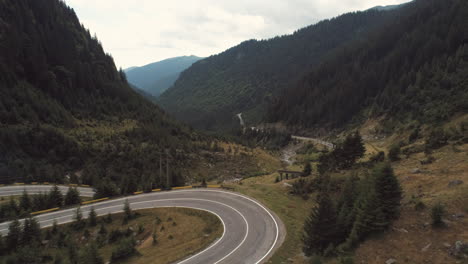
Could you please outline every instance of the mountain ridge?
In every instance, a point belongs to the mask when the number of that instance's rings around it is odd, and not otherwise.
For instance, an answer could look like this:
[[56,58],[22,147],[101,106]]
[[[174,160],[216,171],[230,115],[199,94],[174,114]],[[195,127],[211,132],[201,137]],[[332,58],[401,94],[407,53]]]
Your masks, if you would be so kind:
[[128,81],[137,87],[147,92],[156,97],[172,86],[179,76],[181,72],[188,68],[194,63],[202,58],[192,55],[188,56],[182,56],[170,58],[156,62],[151,63],[140,67],[131,67],[125,70]]
[[[108,186],[123,184],[121,190],[126,190],[129,184],[137,187],[144,182],[151,181],[155,184],[162,184],[154,173],[160,166],[150,160],[166,149],[173,151],[191,146],[192,131],[169,117],[165,112],[130,88],[124,73],[117,70],[113,58],[103,50],[101,43],[83,27],[73,10],[60,0],[37,1],[33,0],[6,0],[0,2],[0,70],[0,183],[23,182],[50,182],[61,183],[67,180],[65,175],[70,175],[72,182],[97,185],[105,181]],[[181,165],[186,159],[182,154],[173,163]],[[181,179],[175,177],[173,183],[180,184]]]
[[219,131],[228,131],[239,126],[235,115],[242,112],[247,122],[251,124],[261,120],[267,106],[278,92],[297,80],[310,69],[314,67],[334,49],[350,40],[362,37],[368,32],[393,15],[391,11],[383,11],[369,10],[365,11],[345,14],[336,18],[324,20],[318,23],[298,30],[293,34],[265,40],[248,40],[221,53],[196,62],[191,67],[184,71],[174,85],[160,96],[157,101],[164,109],[177,118],[199,129]]

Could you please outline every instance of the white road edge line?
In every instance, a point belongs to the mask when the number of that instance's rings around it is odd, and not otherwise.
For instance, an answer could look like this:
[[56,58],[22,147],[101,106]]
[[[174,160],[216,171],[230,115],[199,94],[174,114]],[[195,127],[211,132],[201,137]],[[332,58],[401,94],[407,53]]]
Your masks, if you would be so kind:
[[[229,194],[244,198],[254,203],[266,211],[275,224],[276,232],[275,240],[270,248],[267,252],[259,261],[255,262],[255,264],[258,264],[262,262],[271,252],[275,247],[279,237],[279,227],[277,222],[275,218],[270,212],[270,211],[261,204],[258,202],[244,195],[238,194],[233,192],[229,192],[217,190],[210,190],[206,189],[208,190],[203,190],[204,192],[208,191],[209,192],[215,192]],[[195,190],[191,189],[193,190],[177,190],[169,192],[154,193],[151,195],[161,195],[169,193],[184,192],[193,192],[202,191],[200,190]],[[127,197],[123,198],[119,198],[119,199],[102,202],[103,203],[107,203],[128,199],[128,197]],[[47,215],[52,215],[60,212],[62,213],[70,210],[70,211],[75,209],[67,209],[69,210],[55,212]],[[244,219],[245,222],[245,217],[241,214],[241,215]],[[6,229],[2,230],[0,230],[1,231],[8,230]],[[88,207],[90,206],[84,206],[86,207],[84,208]],[[172,200],[174,199],[170,199],[168,200]],[[231,253],[229,255],[233,253],[231,251]],[[217,261],[215,264],[218,263]]]
[[[232,206],[216,201],[208,200],[204,199],[190,198],[175,198],[171,199],[166,199],[151,201],[145,201],[130,203],[130,206],[133,205],[145,203],[154,203],[168,201],[183,201],[187,200],[194,201],[202,201],[220,204],[229,208],[233,210],[240,215],[243,219],[246,225],[246,233],[242,241],[237,247],[215,263],[216,264],[222,261],[231,255],[239,248],[243,245],[247,238],[249,233],[249,225],[244,215]],[[205,252],[210,249],[218,243],[223,239],[226,231],[226,227],[224,222],[219,215],[211,211],[204,209],[200,209],[202,210],[210,212],[216,215],[221,221],[223,225],[224,230],[222,236],[217,242],[206,249],[178,263],[180,264],[185,262]],[[183,207],[185,206],[150,206],[136,209],[134,210],[138,210],[150,208],[178,207]],[[97,211],[101,211],[106,210],[117,207],[122,207],[122,204],[101,208],[94,209]],[[71,215],[67,215],[59,217],[52,219],[44,220],[41,222],[50,222],[58,219],[67,218],[71,217]],[[52,223],[47,225],[44,225],[40,228],[44,228],[52,226]],[[66,221],[60,224],[64,224],[74,221],[72,220]],[[123,212],[121,210],[114,212],[114,213]],[[0,231],[1,232],[5,231],[9,229],[4,229]],[[87,208],[93,206],[86,206]],[[105,214],[97,214],[100,215],[106,215]],[[186,208],[190,208],[192,207],[184,207]]]

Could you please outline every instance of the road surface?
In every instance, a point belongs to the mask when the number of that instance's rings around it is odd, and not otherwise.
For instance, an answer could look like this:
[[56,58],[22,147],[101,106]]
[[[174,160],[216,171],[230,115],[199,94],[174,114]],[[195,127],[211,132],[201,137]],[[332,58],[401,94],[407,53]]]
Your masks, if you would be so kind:
[[294,139],[302,141],[309,141],[318,144],[322,145],[330,149],[331,149],[335,148],[334,144],[331,143],[320,139],[312,138],[307,137],[299,136],[292,135],[291,138]]
[[[177,191],[149,193],[111,200],[81,207],[83,216],[87,217],[89,211],[92,206],[98,215],[105,215],[109,213],[123,212],[124,200],[128,199],[132,210],[163,207],[183,207],[203,210],[213,213],[219,217],[224,227],[224,232],[222,236],[206,249],[179,262],[180,264],[237,263],[251,264],[256,263],[264,263],[280,245],[285,235],[285,231],[280,219],[258,202],[250,198],[236,193],[213,189],[191,189]],[[42,227],[52,226],[54,220],[61,224],[73,221],[75,209],[67,209],[59,211],[35,216]],[[28,193],[37,193],[52,188],[49,186],[23,185],[25,186],[14,186],[0,187],[0,196],[13,195],[20,195],[25,188]],[[80,188],[81,196],[92,195],[93,191],[89,188]],[[0,234],[5,235],[8,231],[8,223],[1,223],[0,228]],[[66,192],[66,187],[61,190]]]

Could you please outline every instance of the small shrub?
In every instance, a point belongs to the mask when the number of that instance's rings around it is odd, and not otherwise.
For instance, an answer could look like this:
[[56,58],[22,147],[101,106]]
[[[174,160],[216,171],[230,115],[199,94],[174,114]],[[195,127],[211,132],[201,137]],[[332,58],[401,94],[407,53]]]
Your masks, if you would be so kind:
[[139,224],[138,227],[138,231],[137,232],[138,234],[142,234],[143,233],[145,229],[143,225],[141,224]]
[[307,195],[313,191],[313,190],[311,182],[305,179],[298,179],[292,183],[291,192],[291,194],[301,196],[304,198],[304,197],[309,196]]
[[104,218],[104,222],[110,224],[108,223],[112,223],[112,218],[111,213],[108,213],[106,217]]
[[354,261],[352,257],[342,257],[341,259],[340,257],[338,264],[354,264]]
[[444,130],[440,128],[432,130],[427,139],[425,145],[426,150],[428,151],[432,150],[437,149],[447,144],[447,136]]
[[207,234],[211,234],[212,233],[212,229],[209,227],[205,227],[203,230],[204,233]]
[[157,215],[155,221],[156,221],[156,225],[162,224],[161,223],[162,221]]
[[321,257],[317,256],[313,256],[312,258],[311,256],[310,263],[311,264],[321,264],[323,263],[321,259]]
[[170,234],[168,237],[169,240],[172,240],[173,238],[172,234],[171,236]]
[[132,238],[128,238],[123,240],[122,240],[112,252],[111,259],[111,263],[114,263],[127,258],[136,254],[137,250],[135,249],[136,243],[134,239]]
[[440,203],[439,203],[432,207],[431,215],[432,217],[432,223],[433,227],[441,227],[445,226],[445,223],[443,222],[443,218],[445,214],[445,207]]
[[393,145],[390,149],[388,155],[388,159],[389,157],[390,161],[395,161],[399,160],[399,156],[401,151],[401,149],[399,145]]
[[112,230],[109,235],[109,243],[113,243],[117,241],[124,236],[123,232],[118,229],[114,230]]
[[175,222],[174,221],[172,225],[174,226],[177,226],[177,223]]
[[414,142],[419,138],[420,134],[420,127],[418,127],[414,129],[409,136],[408,140],[410,144]]
[[435,158],[431,155],[427,155],[425,159],[420,161],[421,165],[423,165],[432,164],[435,160]]
[[158,243],[157,239],[157,235],[155,231],[152,235],[152,239],[153,239],[152,243],[153,245],[157,245]]
[[370,163],[379,163],[384,161],[385,159],[385,152],[381,151],[371,157],[369,160]]
[[414,207],[416,211],[421,211],[425,209],[426,207],[427,206],[423,203],[425,202],[423,202],[419,200],[419,202],[418,200],[415,204],[415,207]]

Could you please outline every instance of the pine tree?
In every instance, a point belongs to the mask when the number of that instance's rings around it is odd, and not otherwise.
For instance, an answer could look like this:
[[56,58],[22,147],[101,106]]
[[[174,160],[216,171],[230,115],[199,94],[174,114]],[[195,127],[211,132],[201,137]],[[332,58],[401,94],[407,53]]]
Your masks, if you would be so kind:
[[15,215],[13,216],[18,216],[20,212],[20,210],[16,202],[12,196],[11,195],[9,202],[9,210]]
[[312,168],[310,162],[306,162],[303,170],[303,176],[310,176],[312,172]]
[[81,209],[82,208],[78,207],[75,212],[74,218],[74,222],[73,224],[74,228],[78,230],[81,229],[85,226],[85,222],[84,222],[82,214]]
[[97,225],[97,215],[95,211],[94,207],[91,207],[91,209],[89,213],[88,220],[88,222],[89,226],[93,227]]
[[339,165],[339,169],[347,169],[353,166],[357,161],[359,159],[365,154],[365,149],[361,135],[357,132],[347,136],[345,140],[340,147],[339,147],[334,151]]
[[438,203],[432,207],[431,213],[432,221],[432,225],[435,227],[441,227],[445,226],[445,224],[443,220],[443,218],[445,214],[445,207],[440,203]]
[[21,229],[21,225],[18,219],[16,219],[10,223],[9,227],[9,231],[6,237],[6,247],[10,250],[14,250],[19,244],[21,240],[21,235],[22,231]]
[[367,179],[366,188],[361,191],[361,195],[356,203],[355,208],[356,220],[354,221],[352,230],[346,242],[348,248],[353,248],[360,242],[364,239],[370,234],[380,232],[386,229],[389,223],[382,211],[382,206],[380,202],[377,197],[375,190],[372,184],[373,183],[372,179]]
[[22,241],[22,245],[28,245],[32,244],[36,242],[40,242],[41,240],[41,232],[39,224],[36,219],[31,217],[24,220],[23,226],[23,230],[21,239]]
[[104,221],[109,224],[110,223],[112,223],[113,219],[112,221],[112,216],[110,212],[106,215],[106,219],[105,217]]
[[103,264],[104,262],[102,258],[99,253],[98,249],[95,243],[92,243],[86,246],[81,250],[80,251],[78,259],[78,264]]
[[322,254],[329,246],[334,245],[338,242],[337,233],[337,223],[335,207],[326,189],[319,194],[317,201],[317,206],[314,207],[310,215],[306,220],[304,227],[303,241],[304,245],[303,250],[308,257],[314,254]]
[[0,252],[3,252],[1,253],[0,254],[1,257],[4,253],[5,252],[7,251],[6,245],[2,236],[0,236]]
[[79,204],[81,201],[79,192],[77,188],[75,188],[69,187],[69,188],[65,196],[64,202],[66,206],[74,205],[75,204]]
[[376,166],[373,171],[373,176],[375,179],[375,184],[376,196],[382,207],[382,212],[387,220],[391,220],[395,219],[399,214],[400,203],[402,198],[402,192],[400,184],[394,173],[392,168],[389,163],[384,163]]
[[51,231],[54,235],[58,233],[59,229],[58,231],[58,224],[56,220],[54,219]]
[[50,192],[49,195],[49,206],[54,207],[61,207],[63,203],[63,196],[60,190],[57,185],[54,185],[54,186]]
[[129,223],[127,222],[133,218],[133,213],[130,206],[128,199],[125,200],[123,211],[124,209],[124,224]]
[[338,212],[338,225],[340,233],[340,238],[342,242],[348,237],[352,229],[356,216],[354,208],[354,204],[355,204],[359,194],[358,186],[359,178],[356,174],[352,174],[346,181],[339,199],[337,204]]
[[20,199],[20,206],[21,210],[22,210],[26,212],[31,210],[32,205],[31,200],[26,190],[23,190],[23,193]]

